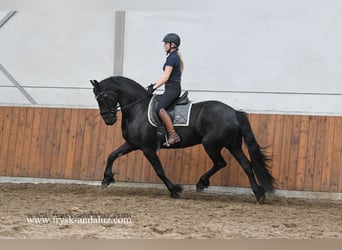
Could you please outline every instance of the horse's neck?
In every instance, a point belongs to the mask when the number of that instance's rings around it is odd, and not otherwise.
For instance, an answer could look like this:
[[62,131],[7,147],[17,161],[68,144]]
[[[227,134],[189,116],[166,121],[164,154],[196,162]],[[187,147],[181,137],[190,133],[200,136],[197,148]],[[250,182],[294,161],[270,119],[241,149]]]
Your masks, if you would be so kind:
[[146,97],[146,93],[144,91],[140,91],[136,86],[130,86],[130,84],[125,85],[127,86],[120,86],[117,91],[119,92],[119,98],[120,106],[125,106],[130,105]]

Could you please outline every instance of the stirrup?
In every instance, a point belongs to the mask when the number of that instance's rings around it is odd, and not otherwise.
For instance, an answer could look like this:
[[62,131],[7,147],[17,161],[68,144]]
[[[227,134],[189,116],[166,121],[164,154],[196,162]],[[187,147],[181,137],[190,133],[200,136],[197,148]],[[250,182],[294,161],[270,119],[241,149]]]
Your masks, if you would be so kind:
[[[165,143],[163,143],[163,147],[164,146],[168,147],[176,143],[181,141],[180,137],[179,136],[175,130],[174,130],[170,133],[169,134],[169,138],[167,138],[166,134],[165,137]],[[170,136],[173,139],[169,140]]]

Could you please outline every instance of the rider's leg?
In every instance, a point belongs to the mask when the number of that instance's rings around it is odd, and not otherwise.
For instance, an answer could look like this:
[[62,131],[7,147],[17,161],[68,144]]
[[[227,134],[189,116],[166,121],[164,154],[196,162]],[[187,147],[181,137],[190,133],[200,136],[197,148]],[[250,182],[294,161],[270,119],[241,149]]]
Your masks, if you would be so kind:
[[168,139],[168,143],[164,143],[163,145],[171,145],[180,141],[180,137],[179,136],[175,130],[170,117],[164,108],[161,108],[158,113],[158,114],[160,118],[164,124],[167,131],[169,135]]

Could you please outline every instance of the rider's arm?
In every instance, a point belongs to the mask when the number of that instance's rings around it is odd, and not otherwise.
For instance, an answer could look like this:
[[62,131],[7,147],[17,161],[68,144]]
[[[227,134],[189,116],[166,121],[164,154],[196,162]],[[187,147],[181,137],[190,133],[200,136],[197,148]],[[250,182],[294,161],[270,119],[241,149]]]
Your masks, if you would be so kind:
[[171,66],[165,66],[164,74],[163,75],[161,79],[160,77],[160,81],[159,79],[154,86],[154,89],[156,89],[163,85],[169,80],[171,73],[173,69],[173,67]]

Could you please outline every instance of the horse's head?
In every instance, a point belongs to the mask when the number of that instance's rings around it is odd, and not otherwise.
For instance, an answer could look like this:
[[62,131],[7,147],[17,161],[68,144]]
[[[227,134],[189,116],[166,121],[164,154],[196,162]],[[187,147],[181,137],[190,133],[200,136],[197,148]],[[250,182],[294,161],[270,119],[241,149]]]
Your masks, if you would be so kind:
[[117,121],[116,112],[117,114],[117,109],[118,97],[116,93],[112,91],[104,89],[102,89],[99,83],[95,80],[90,81],[94,88],[93,89],[94,94],[99,106],[101,116],[106,124],[107,125],[112,125]]

